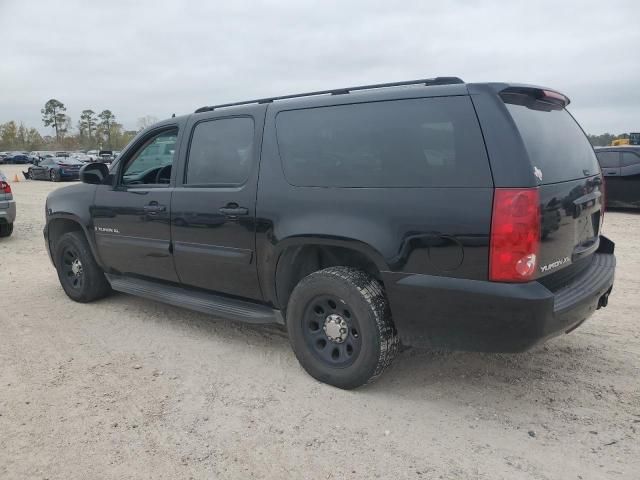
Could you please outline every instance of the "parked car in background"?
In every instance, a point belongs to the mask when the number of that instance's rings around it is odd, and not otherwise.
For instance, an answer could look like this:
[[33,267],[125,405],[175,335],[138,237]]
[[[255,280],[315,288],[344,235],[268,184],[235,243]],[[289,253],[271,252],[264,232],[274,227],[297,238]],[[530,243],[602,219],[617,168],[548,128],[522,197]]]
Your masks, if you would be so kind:
[[11,188],[5,175],[0,170],[0,237],[7,237],[11,235],[13,231],[13,226],[16,215],[16,207]]
[[77,153],[72,153],[69,158],[71,158],[80,162],[84,164],[90,163],[94,162],[93,161],[89,155],[83,153],[79,153],[75,152]]
[[108,163],[110,164],[114,159],[113,151],[111,150],[100,150],[99,153],[98,157],[98,161],[102,163]]
[[4,159],[10,154],[7,152],[0,152],[0,164],[3,163],[4,163]]
[[4,163],[9,164],[26,164],[31,163],[31,159],[27,153],[21,152],[12,152],[4,158]]
[[90,150],[86,152],[87,156],[91,159],[91,161],[95,162],[98,160],[99,156],[99,150]]
[[75,159],[66,157],[55,157],[53,158],[46,158],[40,161],[38,165],[30,166],[25,174],[26,177],[36,180],[48,180],[56,182],[63,180],[78,180],[80,168],[83,166],[83,163]]
[[606,184],[606,203],[607,207],[619,208],[640,208],[640,146],[628,146],[606,147],[600,147],[595,149],[597,157],[603,172]]

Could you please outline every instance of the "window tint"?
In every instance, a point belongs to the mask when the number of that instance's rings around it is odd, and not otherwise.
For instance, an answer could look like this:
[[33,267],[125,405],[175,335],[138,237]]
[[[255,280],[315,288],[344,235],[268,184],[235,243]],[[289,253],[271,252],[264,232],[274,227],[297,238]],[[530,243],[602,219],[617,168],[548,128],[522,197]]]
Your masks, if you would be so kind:
[[531,109],[526,106],[507,103],[507,107],[517,126],[533,167],[537,167],[542,172],[544,184],[571,180],[594,175],[599,172],[598,163],[593,148],[585,135],[571,115],[565,109],[548,111]]
[[[128,184],[144,184],[167,183],[171,173],[171,166],[173,162],[176,146],[176,142],[178,131],[177,129],[171,129],[163,132],[150,139],[139,149],[134,154],[128,161],[123,174],[123,183]],[[160,179],[157,175],[164,166],[163,172]]]
[[640,156],[632,152],[622,152],[622,166],[628,166],[640,164]]
[[252,119],[247,117],[236,117],[203,122],[196,125],[193,132],[187,165],[186,184],[193,184],[239,185],[245,182],[249,175],[253,157],[254,124]]
[[614,151],[606,151],[604,152],[597,152],[597,158],[602,168],[615,168],[619,167],[619,153]]
[[464,96],[401,100],[314,108],[279,112],[276,122],[278,143],[286,177],[290,184],[301,186],[368,187],[491,186],[491,177],[484,144],[470,99]]

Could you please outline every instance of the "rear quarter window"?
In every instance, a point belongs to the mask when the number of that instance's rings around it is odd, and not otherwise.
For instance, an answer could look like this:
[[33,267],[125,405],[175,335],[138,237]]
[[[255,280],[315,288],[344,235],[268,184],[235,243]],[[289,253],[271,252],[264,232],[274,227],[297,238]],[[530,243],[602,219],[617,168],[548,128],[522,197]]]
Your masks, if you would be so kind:
[[523,141],[533,168],[538,168],[542,175],[541,184],[554,183],[578,179],[597,174],[600,170],[595,153],[585,134],[574,119],[566,109],[552,110],[548,111],[533,109],[523,105],[506,103],[507,108],[515,123]]
[[343,187],[484,187],[493,185],[484,144],[472,104],[468,96],[457,96],[375,102],[283,111],[278,114],[276,119],[277,139],[285,176],[290,184],[298,186]]

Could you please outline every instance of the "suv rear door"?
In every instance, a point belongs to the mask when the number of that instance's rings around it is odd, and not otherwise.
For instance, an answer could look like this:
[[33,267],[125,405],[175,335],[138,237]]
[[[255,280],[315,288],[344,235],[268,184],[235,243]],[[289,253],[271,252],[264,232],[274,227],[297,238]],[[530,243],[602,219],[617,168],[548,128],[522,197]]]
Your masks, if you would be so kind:
[[[602,175],[593,149],[583,131],[564,107],[566,103],[556,104],[555,100],[564,97],[557,93],[538,89],[515,89],[515,93],[509,92],[501,96],[522,140],[532,173],[538,186],[541,206],[541,243],[538,257],[536,278],[541,278],[570,267],[572,272],[576,272],[587,266],[589,257],[597,250],[604,206]],[[560,286],[549,280],[547,286],[554,287]],[[570,275],[562,275],[562,282],[566,281]],[[549,99],[539,96],[550,95]]]
[[620,152],[616,151],[606,150],[601,151],[596,151],[597,157],[602,170],[604,176],[620,176]]
[[175,265],[181,282],[185,285],[260,300],[262,296],[258,280],[255,250],[255,234],[256,226],[255,211],[259,156],[266,105],[251,105],[230,111],[210,112],[193,115],[187,124],[186,160],[182,163],[172,201],[171,224]]
[[628,147],[628,149],[621,152],[621,160],[620,177],[614,182],[617,188],[615,194],[617,199],[622,207],[636,207],[640,205],[640,149]]

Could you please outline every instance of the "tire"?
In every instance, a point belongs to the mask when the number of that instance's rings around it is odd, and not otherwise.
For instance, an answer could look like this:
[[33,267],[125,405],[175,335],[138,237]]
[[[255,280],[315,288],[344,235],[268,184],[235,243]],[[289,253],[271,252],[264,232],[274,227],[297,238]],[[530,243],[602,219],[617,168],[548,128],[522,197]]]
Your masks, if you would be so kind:
[[298,361],[311,376],[322,382],[344,389],[352,389],[374,381],[392,362],[398,352],[399,340],[391,318],[389,306],[381,284],[375,279],[361,270],[349,267],[331,267],[313,273],[301,280],[292,292],[287,309],[287,326],[290,342]]
[[28,168],[27,173],[27,178],[33,180],[33,173],[32,168]]
[[107,296],[111,290],[110,286],[102,270],[95,261],[85,236],[80,232],[70,232],[61,236],[54,248],[54,260],[59,280],[67,296],[76,302],[87,303]]
[[49,175],[52,182],[59,182],[61,179],[59,172],[58,172],[55,170],[51,170]]
[[4,224],[0,224],[0,237],[8,237],[12,234],[13,230],[13,223],[2,223]]

